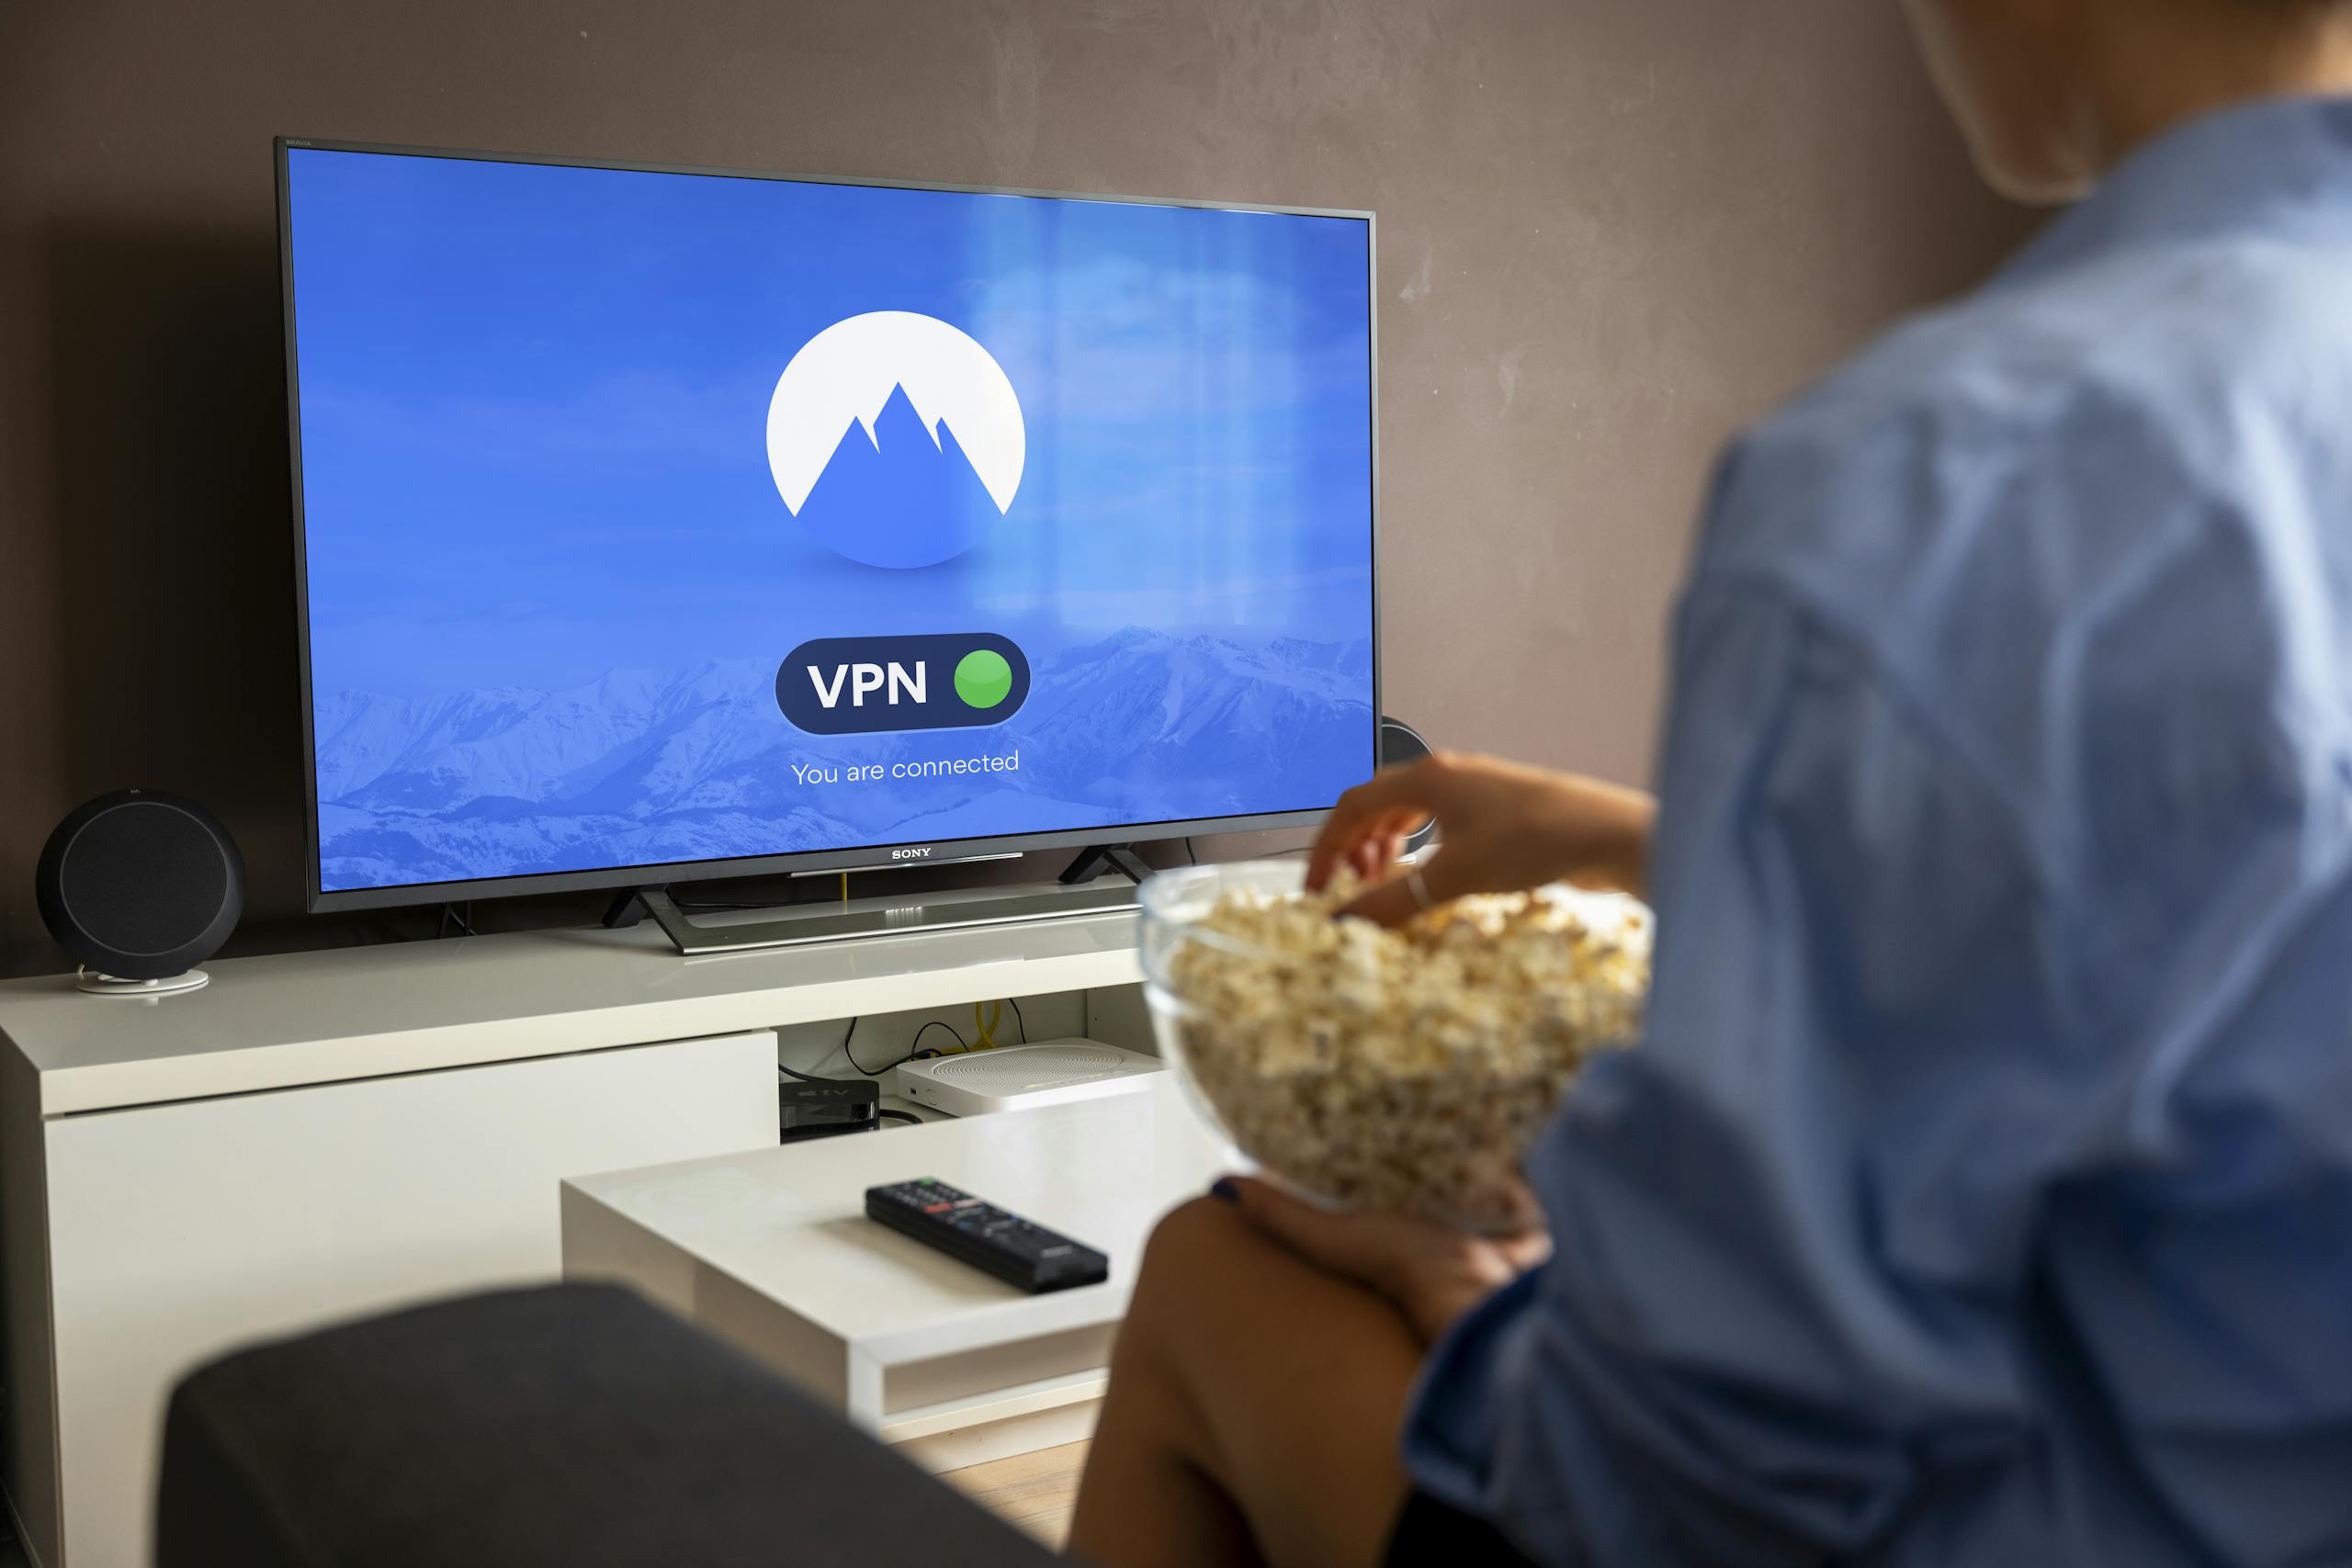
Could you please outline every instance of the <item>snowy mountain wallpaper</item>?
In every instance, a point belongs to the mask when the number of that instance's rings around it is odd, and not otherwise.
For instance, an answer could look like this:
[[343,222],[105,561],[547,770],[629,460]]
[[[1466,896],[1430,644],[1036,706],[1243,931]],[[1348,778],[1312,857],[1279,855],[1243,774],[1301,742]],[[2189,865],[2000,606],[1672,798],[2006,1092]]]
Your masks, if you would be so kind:
[[[321,887],[329,892],[1064,829],[1091,829],[1319,807],[1369,774],[1374,756],[1369,299],[1365,224],[1349,220],[300,150],[289,153]],[[1003,721],[829,736],[798,729],[778,707],[779,666],[813,639],[989,634],[1017,644],[1031,680]]]

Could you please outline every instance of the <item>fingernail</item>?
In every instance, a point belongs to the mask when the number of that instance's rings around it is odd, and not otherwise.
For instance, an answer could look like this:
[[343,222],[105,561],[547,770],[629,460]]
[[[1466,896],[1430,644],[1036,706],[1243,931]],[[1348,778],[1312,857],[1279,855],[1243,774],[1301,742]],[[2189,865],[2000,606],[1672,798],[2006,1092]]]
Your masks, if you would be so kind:
[[1219,1178],[1209,1188],[1209,1196],[1228,1203],[1238,1203],[1239,1196],[1238,1190],[1228,1179]]

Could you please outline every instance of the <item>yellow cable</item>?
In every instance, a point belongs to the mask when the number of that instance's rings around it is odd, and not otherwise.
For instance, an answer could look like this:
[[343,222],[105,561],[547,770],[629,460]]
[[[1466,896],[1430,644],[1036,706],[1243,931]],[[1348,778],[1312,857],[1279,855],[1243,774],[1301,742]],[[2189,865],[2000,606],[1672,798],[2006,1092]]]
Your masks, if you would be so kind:
[[845,871],[841,874],[840,886],[841,892],[841,899],[844,904],[849,901],[847,874]]
[[979,1043],[978,1049],[996,1049],[997,1043],[993,1037],[993,1029],[1001,1019],[1003,1003],[1000,1000],[989,1004],[989,1010],[984,1018],[981,1004],[976,1001],[973,1005],[976,1031]]

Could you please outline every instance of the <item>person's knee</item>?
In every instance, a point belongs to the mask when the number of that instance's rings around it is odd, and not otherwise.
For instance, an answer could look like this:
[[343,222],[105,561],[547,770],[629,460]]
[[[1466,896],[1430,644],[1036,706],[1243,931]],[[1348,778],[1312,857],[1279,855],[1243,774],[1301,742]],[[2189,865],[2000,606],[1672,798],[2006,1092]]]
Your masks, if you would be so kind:
[[1127,1315],[1127,1326],[1149,1331],[1161,1325],[1179,1326],[1197,1319],[1208,1303],[1229,1295],[1238,1272],[1248,1268],[1253,1258],[1262,1263],[1266,1242],[1231,1204],[1201,1197],[1178,1206],[1159,1221],[1146,1244]]
[[1205,1196],[1187,1201],[1163,1216],[1148,1238],[1138,1273],[1137,1294],[1151,1293],[1155,1298],[1169,1292],[1183,1292],[1188,1283],[1196,1284],[1227,1271],[1247,1252],[1264,1246],[1245,1219],[1232,1205]]

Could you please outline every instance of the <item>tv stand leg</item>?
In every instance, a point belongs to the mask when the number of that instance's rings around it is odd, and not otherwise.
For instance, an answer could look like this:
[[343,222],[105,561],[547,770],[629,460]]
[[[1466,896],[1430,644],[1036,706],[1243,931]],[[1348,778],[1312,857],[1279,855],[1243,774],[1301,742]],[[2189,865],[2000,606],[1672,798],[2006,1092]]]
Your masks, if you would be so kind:
[[1152,874],[1152,868],[1141,860],[1128,844],[1088,846],[1057,878],[1063,886],[1072,886],[1093,880],[1105,867],[1123,874],[1139,886]]
[[605,929],[628,929],[639,924],[649,912],[643,899],[644,889],[629,888],[618,893],[601,919]]

